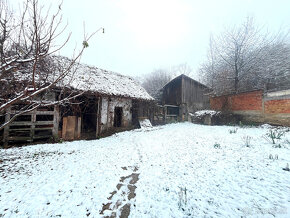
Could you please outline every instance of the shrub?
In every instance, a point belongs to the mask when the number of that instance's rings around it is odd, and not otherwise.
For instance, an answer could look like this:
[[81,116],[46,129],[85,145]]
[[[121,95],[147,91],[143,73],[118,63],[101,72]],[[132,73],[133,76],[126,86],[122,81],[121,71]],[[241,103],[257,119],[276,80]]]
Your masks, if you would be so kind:
[[248,136],[244,136],[243,138],[245,146],[248,147],[250,147],[251,142],[252,138],[253,137]]
[[215,150],[216,149],[220,149],[221,148],[220,144],[216,143],[214,145]]
[[278,160],[278,155],[276,153],[275,158],[271,153],[269,156],[269,159],[274,160]]
[[179,196],[179,200],[178,205],[179,209],[183,209],[184,210],[187,204],[187,190],[185,186],[185,188],[181,188],[180,186],[180,190],[178,194]]
[[[270,129],[269,132],[268,131],[264,137],[267,141],[273,144],[276,144],[277,140],[279,140],[285,135],[285,131],[284,131],[280,129]],[[281,147],[280,143],[278,146],[274,146],[277,147]]]
[[238,129],[239,128],[233,128],[235,129],[230,129],[229,132],[231,134],[237,133]]

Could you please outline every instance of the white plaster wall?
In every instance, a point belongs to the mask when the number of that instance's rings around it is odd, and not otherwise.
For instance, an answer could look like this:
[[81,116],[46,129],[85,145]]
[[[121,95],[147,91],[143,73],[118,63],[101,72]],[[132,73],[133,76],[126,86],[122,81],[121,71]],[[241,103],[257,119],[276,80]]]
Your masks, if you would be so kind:
[[127,125],[131,125],[132,119],[131,106],[132,108],[132,101],[131,99],[117,98],[111,98],[111,101],[109,105],[109,113],[108,127],[113,127],[114,121],[114,111],[115,107],[122,107],[123,109],[122,125],[129,126]]
[[106,125],[107,123],[107,118],[108,102],[108,98],[104,98],[106,97],[102,98],[101,111],[101,125]]
[[123,108],[122,125],[122,126],[126,127],[131,125],[132,123],[132,115],[131,111],[132,105],[132,101],[131,99],[119,98],[111,98],[104,97],[102,98],[101,113],[101,132],[109,128],[113,127],[114,123],[114,113],[115,107],[121,107]]

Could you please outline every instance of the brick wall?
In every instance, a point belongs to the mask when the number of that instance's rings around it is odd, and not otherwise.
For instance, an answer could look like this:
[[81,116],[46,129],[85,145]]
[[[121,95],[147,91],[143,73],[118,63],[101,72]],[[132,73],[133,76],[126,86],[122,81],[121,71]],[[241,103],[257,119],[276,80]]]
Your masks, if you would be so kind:
[[262,104],[263,92],[261,91],[255,91],[253,92],[243,93],[235,95],[230,96],[231,108],[232,111],[248,110],[255,111],[261,111],[262,109]]
[[264,102],[265,112],[266,113],[289,113],[290,115],[290,99],[283,99],[279,100],[269,100]]
[[266,123],[282,125],[286,125],[290,126],[290,90],[285,90],[285,91],[266,93],[264,95],[263,91],[254,91],[245,93],[241,93],[236,95],[230,95],[215,97],[211,97],[210,100],[211,109],[215,110],[228,111],[232,112],[236,114],[242,115],[245,120],[263,123]]
[[229,95],[225,96],[213,97],[210,100],[211,108],[215,110],[221,110],[240,111],[244,111],[248,110],[255,111],[260,111],[262,110],[262,106],[263,92],[261,91],[254,91],[252,92],[242,93],[235,95]]
[[218,97],[210,97],[210,105],[211,109],[215,110],[219,110],[224,111],[222,110],[226,110],[230,109],[228,107],[228,96],[222,96]]

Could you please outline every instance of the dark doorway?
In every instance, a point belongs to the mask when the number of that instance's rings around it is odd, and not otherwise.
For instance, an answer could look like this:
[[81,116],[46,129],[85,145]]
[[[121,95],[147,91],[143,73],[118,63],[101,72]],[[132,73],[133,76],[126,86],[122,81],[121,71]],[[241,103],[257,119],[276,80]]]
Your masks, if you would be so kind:
[[93,137],[95,137],[96,133],[97,118],[98,108],[97,99],[93,98],[94,99],[85,99],[81,105],[80,104],[82,111],[82,132],[87,135],[88,138]]
[[[99,100],[96,96],[92,95],[86,95],[84,94],[72,100],[71,103],[61,107],[60,109],[62,118],[63,117],[74,116],[78,118],[76,124],[76,128],[80,133],[80,137],[83,139],[92,139],[96,138],[96,132],[98,120],[98,104]],[[62,130],[63,126],[63,119],[61,119],[60,123],[60,127]]]
[[114,127],[121,127],[122,125],[122,119],[123,111],[122,107],[115,107],[114,112]]

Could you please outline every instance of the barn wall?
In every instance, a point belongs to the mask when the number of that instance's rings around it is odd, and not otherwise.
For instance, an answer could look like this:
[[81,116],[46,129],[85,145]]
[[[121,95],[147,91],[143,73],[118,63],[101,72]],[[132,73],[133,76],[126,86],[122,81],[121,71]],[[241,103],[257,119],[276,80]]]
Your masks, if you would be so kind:
[[156,105],[155,103],[151,101],[133,100],[132,101],[132,124],[136,127],[140,126],[139,125],[139,119],[145,119],[143,118],[149,119],[153,124],[154,116],[154,112]]
[[260,90],[261,91],[256,91],[227,96],[213,97],[210,99],[211,109],[226,111],[224,110],[230,111],[236,114],[242,115],[245,120],[250,121],[263,123],[267,123],[279,125],[285,125],[290,126],[290,90],[286,90],[282,91],[264,93]]
[[100,131],[101,133],[110,130],[114,131],[112,130],[116,127],[114,127],[114,113],[115,107],[121,107],[123,108],[122,121],[122,127],[126,128],[131,126],[132,122],[132,110],[131,112],[132,105],[132,101],[131,99],[121,98],[117,98],[111,97],[113,98],[108,97],[104,97],[102,98],[101,111],[101,122]]
[[181,94],[182,88],[182,81],[181,77],[179,77],[173,80],[165,86],[163,91],[162,102],[163,104],[174,105],[180,105],[182,102],[182,92]]
[[187,79],[185,76],[183,79],[183,87],[182,102],[187,105],[187,108],[188,112],[195,112],[195,111],[209,108],[209,96],[203,94],[206,94],[206,90],[205,87],[191,79]]

